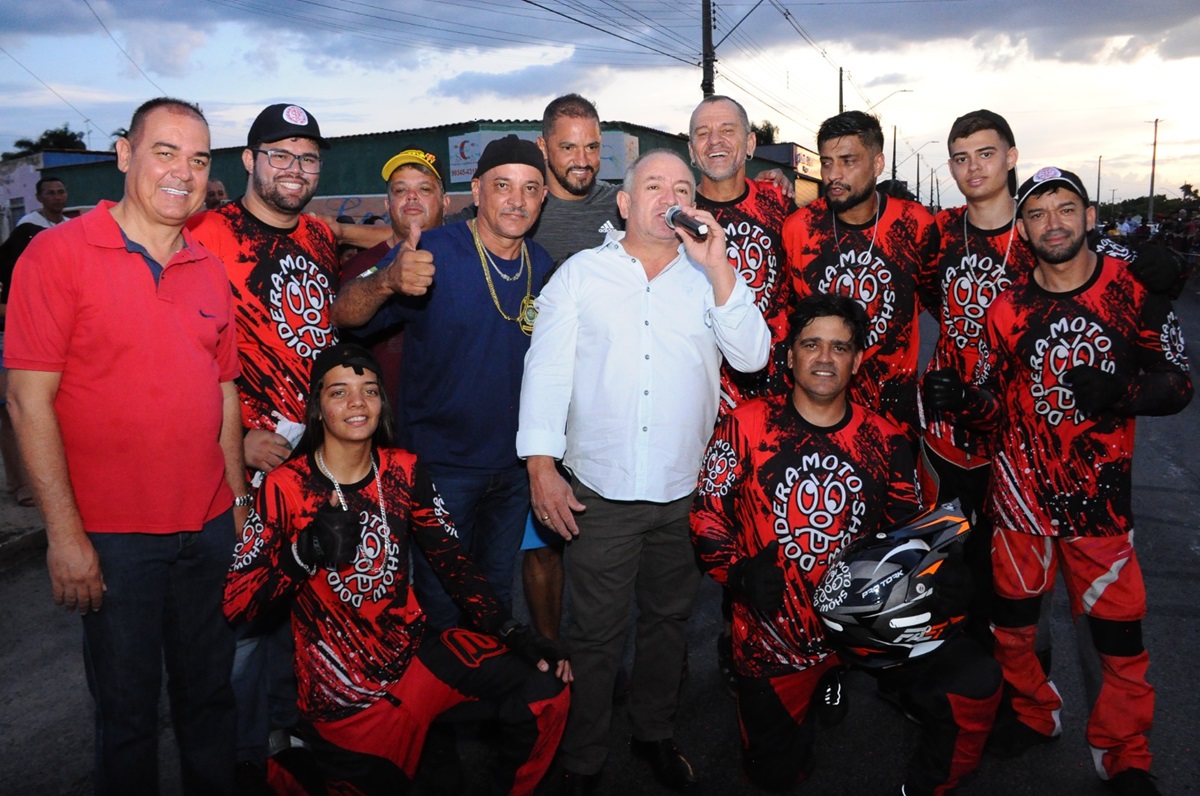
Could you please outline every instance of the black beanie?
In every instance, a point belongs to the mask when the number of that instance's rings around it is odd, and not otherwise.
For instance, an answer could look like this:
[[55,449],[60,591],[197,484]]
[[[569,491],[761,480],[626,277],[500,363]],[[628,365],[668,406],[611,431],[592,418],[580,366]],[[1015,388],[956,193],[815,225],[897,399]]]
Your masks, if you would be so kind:
[[536,143],[520,138],[513,133],[488,143],[479,159],[474,178],[478,179],[485,173],[495,167],[514,163],[532,166],[540,171],[545,181],[546,177],[545,161]]

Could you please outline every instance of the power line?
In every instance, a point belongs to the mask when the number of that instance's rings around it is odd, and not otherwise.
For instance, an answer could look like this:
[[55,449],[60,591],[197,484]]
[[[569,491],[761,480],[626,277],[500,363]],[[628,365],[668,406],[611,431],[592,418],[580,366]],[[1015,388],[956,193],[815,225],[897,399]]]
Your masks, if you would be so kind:
[[10,58],[19,66],[55,96],[72,109],[83,119],[86,124],[94,128],[99,129],[86,114],[59,93],[52,87],[26,66],[10,52],[0,46],[0,52],[2,52]]
[[141,75],[163,95],[168,93],[151,78],[119,43],[91,5],[89,0],[83,0],[84,3],[96,19],[109,38]]
[[557,10],[549,8],[533,0],[523,0],[521,1],[548,12],[568,19],[584,26],[654,52],[677,61],[693,66],[699,66],[697,62],[690,61],[675,55],[659,50],[637,41],[576,18]]

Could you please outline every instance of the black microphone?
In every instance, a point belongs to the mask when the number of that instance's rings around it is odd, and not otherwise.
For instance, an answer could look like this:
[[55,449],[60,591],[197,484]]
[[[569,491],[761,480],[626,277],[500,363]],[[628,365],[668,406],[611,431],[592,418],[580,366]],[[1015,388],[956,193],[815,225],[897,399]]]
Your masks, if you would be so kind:
[[691,235],[699,239],[705,238],[709,230],[708,225],[700,222],[682,213],[682,206],[677,205],[669,207],[665,214],[666,225],[672,229],[681,228],[688,231]]

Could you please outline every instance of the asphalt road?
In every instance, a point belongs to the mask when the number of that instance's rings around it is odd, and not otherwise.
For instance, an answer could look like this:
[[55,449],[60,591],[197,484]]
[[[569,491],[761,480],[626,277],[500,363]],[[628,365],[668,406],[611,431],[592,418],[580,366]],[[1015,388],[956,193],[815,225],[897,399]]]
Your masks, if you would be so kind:
[[[1200,485],[1200,399],[1177,417],[1140,419],[1134,478],[1138,551],[1147,581],[1149,612],[1143,632],[1151,657],[1150,679],[1157,692],[1157,709],[1151,745],[1159,789],[1165,794],[1200,793],[1200,762],[1197,758],[1200,692],[1196,684],[1200,646]],[[82,670],[79,619],[52,606],[42,556],[38,551],[10,552],[0,560],[0,794],[82,794],[91,792],[92,711]],[[1083,733],[1086,709],[1065,598],[1056,596],[1054,678],[1065,699],[1063,739],[1033,750],[1017,761],[986,758],[974,777],[958,791],[964,796],[1084,795],[1107,793],[1096,777]],[[915,744],[915,727],[874,696],[874,681],[864,675],[850,675],[850,712],[842,726],[819,733],[816,770],[802,792],[829,796],[898,793],[907,757]],[[733,700],[718,684],[713,641],[718,631],[719,595],[712,583],[706,582],[690,628],[690,676],[678,717],[677,742],[694,764],[701,783],[699,794],[754,794],[740,776],[738,735]],[[623,796],[660,792],[644,764],[630,756],[628,722],[619,708],[612,732],[612,751],[600,792]],[[1200,332],[1200,277],[1195,278],[1187,296],[1176,304],[1196,362]],[[165,794],[179,793],[177,769],[164,699],[160,753]],[[36,515],[9,503],[0,508],[0,537],[36,525]],[[465,746],[468,757],[480,757],[477,745]]]

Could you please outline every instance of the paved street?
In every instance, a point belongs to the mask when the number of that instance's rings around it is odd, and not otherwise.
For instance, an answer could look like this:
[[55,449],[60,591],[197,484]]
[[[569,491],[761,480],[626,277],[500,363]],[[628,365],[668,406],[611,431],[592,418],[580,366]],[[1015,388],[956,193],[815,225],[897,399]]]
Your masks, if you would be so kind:
[[[1148,586],[1150,613],[1143,629],[1152,662],[1150,677],[1157,691],[1157,713],[1152,741],[1158,785],[1164,794],[1200,793],[1200,689],[1196,686],[1200,623],[1200,399],[1177,417],[1140,419],[1134,482],[1137,543]],[[9,547],[14,537],[36,542],[26,531],[37,526],[37,513],[5,502],[0,509],[0,652],[0,794],[81,794],[90,792],[92,713],[82,671],[79,620],[51,605],[43,556],[37,551],[22,553]],[[1095,776],[1083,734],[1085,711],[1065,599],[1056,598],[1054,677],[1065,699],[1063,739],[1011,762],[987,758],[973,780],[961,789],[963,796],[1083,795],[1105,793]],[[915,742],[916,728],[874,696],[874,682],[857,674],[850,679],[851,712],[842,726],[819,735],[817,769],[803,793],[833,795],[898,794],[904,763]],[[713,643],[717,632],[719,594],[707,581],[690,632],[691,653],[690,676],[679,718],[678,744],[692,759],[702,783],[701,793],[741,794],[754,792],[740,779],[734,701],[718,686]],[[628,724],[619,710],[602,793],[626,795],[659,792],[643,764],[628,753]],[[1200,277],[1195,277],[1188,295],[1177,304],[1196,362],[1200,335]],[[162,757],[165,794],[179,793],[169,726],[164,707]]]

